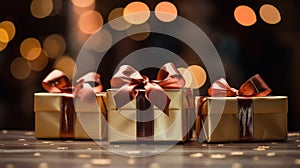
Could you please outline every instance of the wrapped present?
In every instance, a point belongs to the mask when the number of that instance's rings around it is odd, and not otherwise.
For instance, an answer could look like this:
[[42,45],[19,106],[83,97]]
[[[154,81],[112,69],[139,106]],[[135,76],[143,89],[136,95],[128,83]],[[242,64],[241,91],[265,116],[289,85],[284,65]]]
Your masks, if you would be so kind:
[[[196,105],[198,112],[196,119],[196,134],[200,141],[214,142],[218,142],[269,141],[278,141],[287,139],[287,120],[288,104],[286,96],[267,96],[271,91],[271,90],[259,75],[255,75],[244,83],[239,90],[230,87],[224,79],[221,79],[213,83],[212,87],[208,91],[211,97],[196,97]],[[233,97],[227,97],[229,96],[235,96]]]
[[184,80],[172,63],[168,63],[162,67],[158,74],[157,80],[153,81],[149,81],[147,77],[140,75],[138,71],[127,65],[121,66],[118,72],[113,77],[110,84],[118,89],[107,89],[107,114],[109,126],[108,127],[108,142],[142,142],[165,141],[179,141],[186,142],[190,136],[190,131],[192,123],[190,119],[194,112],[194,102],[190,100],[193,98],[193,91],[190,89],[183,89],[180,87],[184,86]]
[[[101,140],[107,138],[106,104],[106,93],[100,92],[102,88],[99,75],[95,73],[88,73],[77,81],[75,87],[72,87],[68,78],[59,70],[55,70],[50,73],[42,83],[44,88],[50,92],[46,93],[34,93],[34,100],[35,124],[35,134],[36,138],[53,138],[76,139],[96,139]],[[98,86],[92,87],[87,83],[95,82],[99,84]]]

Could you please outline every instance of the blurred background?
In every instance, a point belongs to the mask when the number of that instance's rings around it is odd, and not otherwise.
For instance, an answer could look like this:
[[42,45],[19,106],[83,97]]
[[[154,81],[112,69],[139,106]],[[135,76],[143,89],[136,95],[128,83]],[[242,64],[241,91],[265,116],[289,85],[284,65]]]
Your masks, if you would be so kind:
[[[214,0],[172,0],[168,1],[150,0],[141,1],[115,0],[11,0],[0,2],[0,129],[23,129],[34,130],[33,93],[46,91],[41,87],[41,82],[52,69],[59,69],[63,71],[71,78],[75,66],[75,61],[83,44],[93,33],[111,20],[130,12],[149,11],[167,12],[173,14],[174,18],[157,18],[164,23],[176,21],[176,16],[184,17],[200,27],[214,44],[223,62],[227,80],[231,85],[237,88],[246,80],[257,72],[262,76],[272,89],[272,95],[287,95],[289,100],[288,126],[290,130],[300,130],[300,114],[298,110],[300,102],[300,65],[300,24],[299,20],[300,14],[300,1],[296,0],[283,1],[277,0],[268,1],[264,0],[244,1]],[[140,48],[151,47],[162,47],[177,54],[190,65],[197,65],[202,66],[201,60],[193,59],[194,52],[181,42],[172,38],[154,33],[142,33],[127,37],[115,45],[111,46],[112,36],[106,31],[100,40],[102,45],[97,52],[108,50],[103,63],[99,67],[104,88],[109,88],[109,82],[115,67],[124,56]],[[128,20],[124,20],[122,24],[110,25],[114,30],[132,32],[138,29],[151,30],[145,19],[137,23]],[[208,79],[199,90],[204,96],[210,84]]]

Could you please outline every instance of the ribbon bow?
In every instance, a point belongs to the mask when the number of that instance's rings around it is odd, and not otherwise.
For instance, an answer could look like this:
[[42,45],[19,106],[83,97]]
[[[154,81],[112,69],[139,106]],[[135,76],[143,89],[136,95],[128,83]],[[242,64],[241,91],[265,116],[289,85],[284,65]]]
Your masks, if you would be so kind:
[[111,80],[111,87],[119,87],[119,89],[114,96],[115,101],[116,103],[116,107],[119,108],[136,98],[140,90],[141,89],[145,90],[145,95],[146,99],[161,110],[168,115],[168,108],[170,103],[170,99],[162,88],[179,88],[183,87],[185,83],[184,78],[180,74],[172,63],[168,63],[163,65],[159,71],[157,76],[157,80],[149,80],[147,76],[141,75],[137,70],[132,67],[128,65],[122,65],[116,73]]
[[271,90],[267,84],[265,82],[260,76],[258,73],[250,78],[244,83],[241,86],[238,90],[229,86],[229,85],[224,78],[221,78],[213,83],[211,87],[208,90],[208,94],[211,96],[224,96],[228,97],[233,96],[243,96],[247,97],[254,96],[264,96],[268,95],[271,91]]
[[[69,96],[72,97],[76,97],[80,99],[81,101],[86,100],[91,100],[92,95],[94,99],[95,93],[101,92],[102,88],[102,86],[100,80],[100,76],[99,74],[94,72],[90,72],[86,74],[77,80],[75,86],[72,86],[72,84],[70,80],[62,71],[58,70],[53,70],[42,82],[42,86],[48,91],[54,93],[69,93],[68,97]],[[94,87],[91,86],[90,83],[95,83]]]

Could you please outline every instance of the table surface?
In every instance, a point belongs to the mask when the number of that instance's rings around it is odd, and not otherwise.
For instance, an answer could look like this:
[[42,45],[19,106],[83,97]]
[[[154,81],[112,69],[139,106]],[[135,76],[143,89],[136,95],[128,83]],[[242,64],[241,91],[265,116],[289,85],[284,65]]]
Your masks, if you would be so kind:
[[[33,131],[24,131],[0,130],[0,168],[28,168],[49,168],[70,167],[74,168],[78,167],[83,168],[106,167],[145,167],[149,168],[172,167],[225,167],[234,168],[257,167],[281,167],[300,167],[300,132],[292,132],[288,134],[288,140],[283,142],[266,142],[244,143],[230,143],[214,144],[200,143],[195,140],[185,143],[173,145],[170,149],[158,154],[152,155],[160,149],[167,149],[169,144],[161,144],[154,147],[149,144],[110,144],[105,141],[90,141],[68,140],[39,140],[35,138]],[[146,157],[133,157],[136,156],[141,156],[141,154],[151,155]]]

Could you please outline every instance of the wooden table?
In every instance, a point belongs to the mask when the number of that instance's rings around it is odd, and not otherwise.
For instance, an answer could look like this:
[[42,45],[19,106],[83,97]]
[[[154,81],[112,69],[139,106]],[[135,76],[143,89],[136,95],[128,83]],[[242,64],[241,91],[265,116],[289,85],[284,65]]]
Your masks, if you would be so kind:
[[[256,167],[264,167],[262,168],[273,167],[283,168],[292,167],[300,167],[300,133],[289,133],[287,142],[270,142],[248,143],[233,143],[215,144],[199,143],[195,140],[182,144],[177,144],[168,150],[159,154],[146,157],[132,157],[140,152],[152,152],[147,144],[140,144],[138,149],[136,144],[110,144],[104,141],[98,142],[91,141],[49,140],[39,140],[35,139],[33,131],[22,131],[0,130],[0,168],[53,168],[66,167],[78,168],[111,167],[145,167],[149,168],[172,167],[222,167],[235,168]],[[127,156],[116,154],[104,148],[107,147],[121,153],[127,154]],[[161,148],[165,148],[165,144],[161,144]]]

